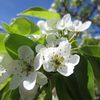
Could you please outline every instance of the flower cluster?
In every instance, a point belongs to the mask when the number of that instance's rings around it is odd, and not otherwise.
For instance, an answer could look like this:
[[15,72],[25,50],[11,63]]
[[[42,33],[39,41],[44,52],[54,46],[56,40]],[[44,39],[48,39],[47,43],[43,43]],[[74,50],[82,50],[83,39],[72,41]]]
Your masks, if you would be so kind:
[[40,20],[37,24],[40,28],[43,34],[59,34],[59,31],[64,31],[64,34],[67,34],[69,30],[70,31],[75,32],[80,32],[84,31],[90,27],[91,23],[91,21],[87,21],[83,23],[81,22],[83,21],[77,20],[72,21],[71,19],[71,15],[69,14],[67,14],[63,16],[62,19],[58,20],[54,19],[46,21]]
[[[15,89],[19,87],[19,89],[21,96],[22,100],[27,100],[27,98],[33,99],[35,94],[34,91],[38,91],[38,87],[45,85],[48,81],[48,77],[44,74],[45,70],[47,73],[52,72],[56,72],[66,77],[71,75],[74,71],[74,67],[79,63],[80,58],[78,54],[73,54],[72,51],[74,49],[71,44],[70,39],[65,36],[69,34],[69,31],[74,33],[75,36],[77,32],[81,32],[87,29],[88,29],[91,24],[91,22],[89,21],[83,23],[79,20],[76,20],[72,21],[71,18],[70,14],[66,14],[66,15],[62,17],[63,18],[59,20],[51,19],[53,20],[44,21],[40,21],[36,24],[38,25],[40,29],[42,34],[40,37],[45,34],[45,38],[46,42],[44,45],[40,44],[39,44],[35,47],[35,51],[30,47],[27,45],[23,45],[18,48],[18,59],[14,59],[10,57],[11,56],[7,54],[3,55],[0,56],[0,84],[1,84],[7,79],[10,77],[11,77],[11,81],[9,82],[9,86],[11,90]],[[75,38],[72,35],[71,40]]]

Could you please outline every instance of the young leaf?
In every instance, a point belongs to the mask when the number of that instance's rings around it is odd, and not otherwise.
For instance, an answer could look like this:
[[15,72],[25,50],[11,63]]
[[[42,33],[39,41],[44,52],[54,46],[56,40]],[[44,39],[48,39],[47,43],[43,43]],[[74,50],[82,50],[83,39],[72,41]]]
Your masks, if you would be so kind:
[[13,33],[25,35],[30,34],[39,34],[40,32],[39,27],[34,23],[30,20],[25,18],[17,18],[10,24],[12,25],[9,25],[3,22],[2,24],[3,24],[5,28],[8,33]]
[[7,34],[0,33],[0,53],[4,53],[5,51],[4,40]]
[[10,27],[7,23],[3,22],[2,23],[7,33],[11,33],[10,28]]
[[14,59],[18,58],[18,48],[23,45],[28,45],[29,46],[34,50],[35,49],[36,43],[30,39],[24,36],[16,34],[9,34],[5,41],[5,47],[8,52]]
[[55,19],[59,19],[60,17],[60,15],[59,14],[55,12],[51,12],[45,9],[38,7],[34,7],[30,8],[20,13],[19,15],[23,15],[35,17],[46,19],[53,19],[51,18]]

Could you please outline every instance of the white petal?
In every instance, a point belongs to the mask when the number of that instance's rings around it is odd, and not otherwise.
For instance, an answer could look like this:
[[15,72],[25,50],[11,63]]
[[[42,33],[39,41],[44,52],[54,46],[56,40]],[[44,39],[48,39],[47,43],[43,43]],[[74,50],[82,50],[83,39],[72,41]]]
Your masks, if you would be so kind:
[[80,59],[80,56],[76,54],[72,55],[71,55],[69,59],[69,63],[74,66],[78,64]]
[[67,44],[68,42],[67,38],[62,37],[58,39],[55,41],[55,44],[56,48],[59,44],[60,46],[60,44],[62,41],[66,41]]
[[76,29],[75,25],[73,25],[73,23],[66,28],[70,31],[75,31]]
[[47,23],[46,21],[40,20],[40,22],[39,20],[37,24],[42,32],[45,32],[47,28],[48,28]]
[[3,56],[1,63],[2,67],[6,68],[7,66],[8,68],[9,64],[14,60],[7,54]]
[[2,62],[4,55],[0,55],[0,64]]
[[51,34],[52,35],[48,35],[46,40],[49,46],[54,46],[56,40],[57,40],[55,35]]
[[41,72],[37,72],[37,78],[36,83],[40,85],[45,85],[47,82],[47,77],[42,73]]
[[35,49],[37,53],[41,50],[40,49],[44,48],[45,46],[41,44],[38,44]]
[[0,76],[0,85],[7,80],[8,77],[9,79],[10,75],[6,72],[1,75]]
[[62,68],[58,68],[57,70],[61,75],[65,76],[69,76],[73,73],[74,67],[75,66],[70,66],[64,65],[66,66],[62,66]]
[[61,42],[60,43],[58,49],[59,51],[58,52],[62,54],[64,56],[69,56],[71,51],[71,47],[70,43],[67,42],[69,41],[63,41]]
[[38,25],[43,34],[47,34],[47,32],[45,31],[51,30],[51,27],[49,27],[47,22],[42,20],[41,20],[39,21],[38,21],[37,25]]
[[27,63],[31,63],[32,59],[33,61],[34,56],[34,52],[33,51],[29,46],[24,45],[20,47],[19,46],[18,52],[19,58],[27,62]]
[[53,19],[47,20],[47,22],[48,28],[46,29],[51,30],[55,29],[56,24],[58,20],[59,19],[55,18]]
[[8,66],[6,69],[8,73],[16,75],[19,74],[20,74],[21,76],[22,72],[21,73],[23,66],[24,68],[23,61],[19,60],[13,60],[12,63],[9,64],[9,68]]
[[16,89],[21,83],[24,79],[23,77],[18,76],[14,76],[10,82],[9,86],[11,90]]
[[41,20],[37,22],[37,25],[41,28],[39,29],[44,28],[45,24],[45,21]]
[[76,21],[73,21],[73,23],[75,26],[76,27],[80,27],[78,26],[82,25],[82,21],[78,20],[74,20]]
[[23,86],[23,85],[22,83],[19,87],[20,99],[23,100],[33,100],[38,90],[38,87],[40,86],[36,85],[32,90],[26,90]]
[[43,63],[43,58],[41,54],[39,53],[38,53],[35,58],[34,61],[34,66],[35,70],[39,70]]
[[79,27],[78,27],[77,31],[83,31],[87,30],[90,26],[91,25],[91,21],[87,21],[85,22]]
[[58,30],[62,30],[65,29],[66,25],[70,25],[69,24],[71,20],[71,18],[70,14],[67,14],[64,16],[63,17],[59,22],[58,20],[56,27]]
[[65,20],[66,27],[68,27],[71,23],[71,15],[70,14],[66,14],[63,18],[63,20]]
[[6,69],[4,68],[0,65],[0,74],[2,74],[6,72]]
[[43,65],[44,70],[48,72],[54,72],[55,70],[54,65],[53,67],[50,63],[49,65],[49,62],[44,62]]
[[52,8],[50,8],[49,11],[52,12],[57,12],[56,9]]
[[36,83],[37,73],[35,72],[33,73],[32,73],[27,77],[26,78],[23,82],[23,85],[26,90],[30,90],[34,88]]

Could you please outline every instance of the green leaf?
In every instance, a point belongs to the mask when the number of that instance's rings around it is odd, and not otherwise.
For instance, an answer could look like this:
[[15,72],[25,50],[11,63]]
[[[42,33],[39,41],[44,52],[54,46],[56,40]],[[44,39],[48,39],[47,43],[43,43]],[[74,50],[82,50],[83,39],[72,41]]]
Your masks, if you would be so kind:
[[81,56],[81,58],[80,63],[76,66],[74,74],[70,75],[72,76],[66,77],[60,75],[57,77],[56,86],[57,94],[59,98],[59,100],[93,100],[94,96],[94,81],[93,72],[91,67],[89,63],[86,59],[85,57]]
[[89,57],[91,56],[88,57],[93,69],[94,75],[96,79],[99,84],[100,87],[100,58],[96,57]]
[[10,27],[7,23],[3,22],[2,23],[4,27],[7,32],[7,33],[11,33],[10,28]]
[[59,19],[60,17],[60,15],[59,14],[55,12],[51,12],[45,9],[38,7],[34,7],[30,8],[26,10],[19,14],[19,15],[23,15],[35,17],[46,19]]
[[10,24],[12,25],[9,25],[3,22],[3,24],[5,28],[8,33],[13,33],[25,35],[30,34],[40,34],[40,31],[38,26],[30,20],[25,18],[17,18]]
[[5,43],[5,47],[8,52],[14,59],[18,58],[18,48],[23,45],[27,45],[30,46],[35,52],[35,49],[36,43],[30,39],[24,36],[16,34],[12,34],[8,35],[8,37],[6,39]]
[[2,95],[1,100],[11,100],[11,92],[9,88],[9,85],[7,85],[3,91],[1,92],[3,92]]
[[49,81],[47,88],[45,88],[46,96],[45,95],[44,100],[52,100],[52,91],[50,82]]
[[[7,78],[6,81],[1,84],[0,85],[0,91],[6,86],[11,79],[12,78]],[[1,77],[2,77],[2,76],[1,75]]]
[[20,100],[19,88],[16,89],[12,91],[11,92],[11,100]]
[[81,48],[81,49],[85,55],[93,56],[96,57],[100,57],[100,46],[85,46]]
[[94,100],[94,75],[91,64],[90,64],[88,60],[87,62],[87,58],[83,56],[79,56],[81,57],[80,62],[76,67],[75,70],[75,77],[76,77],[80,92],[83,100]]
[[96,57],[100,57],[100,39],[85,39],[85,40],[81,48],[81,49],[85,55]]
[[97,45],[100,46],[100,39],[96,39],[92,38],[90,39],[85,39],[83,43],[83,46],[93,45]]
[[18,90],[18,88],[14,90],[10,90],[9,88],[9,84],[0,92],[2,92],[0,100],[20,100],[19,88]]
[[5,48],[4,41],[5,37],[7,34],[0,33],[0,53],[4,53],[5,52]]

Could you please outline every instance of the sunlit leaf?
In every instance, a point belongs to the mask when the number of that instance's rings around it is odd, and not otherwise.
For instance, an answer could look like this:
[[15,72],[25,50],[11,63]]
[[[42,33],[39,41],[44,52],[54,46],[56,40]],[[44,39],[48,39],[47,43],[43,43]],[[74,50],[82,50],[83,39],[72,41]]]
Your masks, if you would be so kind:
[[25,35],[30,34],[40,34],[40,31],[37,25],[30,20],[25,18],[16,18],[9,26],[8,24],[3,22],[2,24],[3,24],[5,28],[8,33],[13,33]]
[[38,7],[33,7],[31,8],[30,8],[20,13],[19,15],[23,15],[35,17],[46,19],[53,19],[51,18],[55,19],[59,19],[60,18],[59,14],[55,12],[51,12],[45,9]]
[[5,52],[5,48],[4,41],[5,37],[7,34],[0,33],[0,53],[4,53]]

